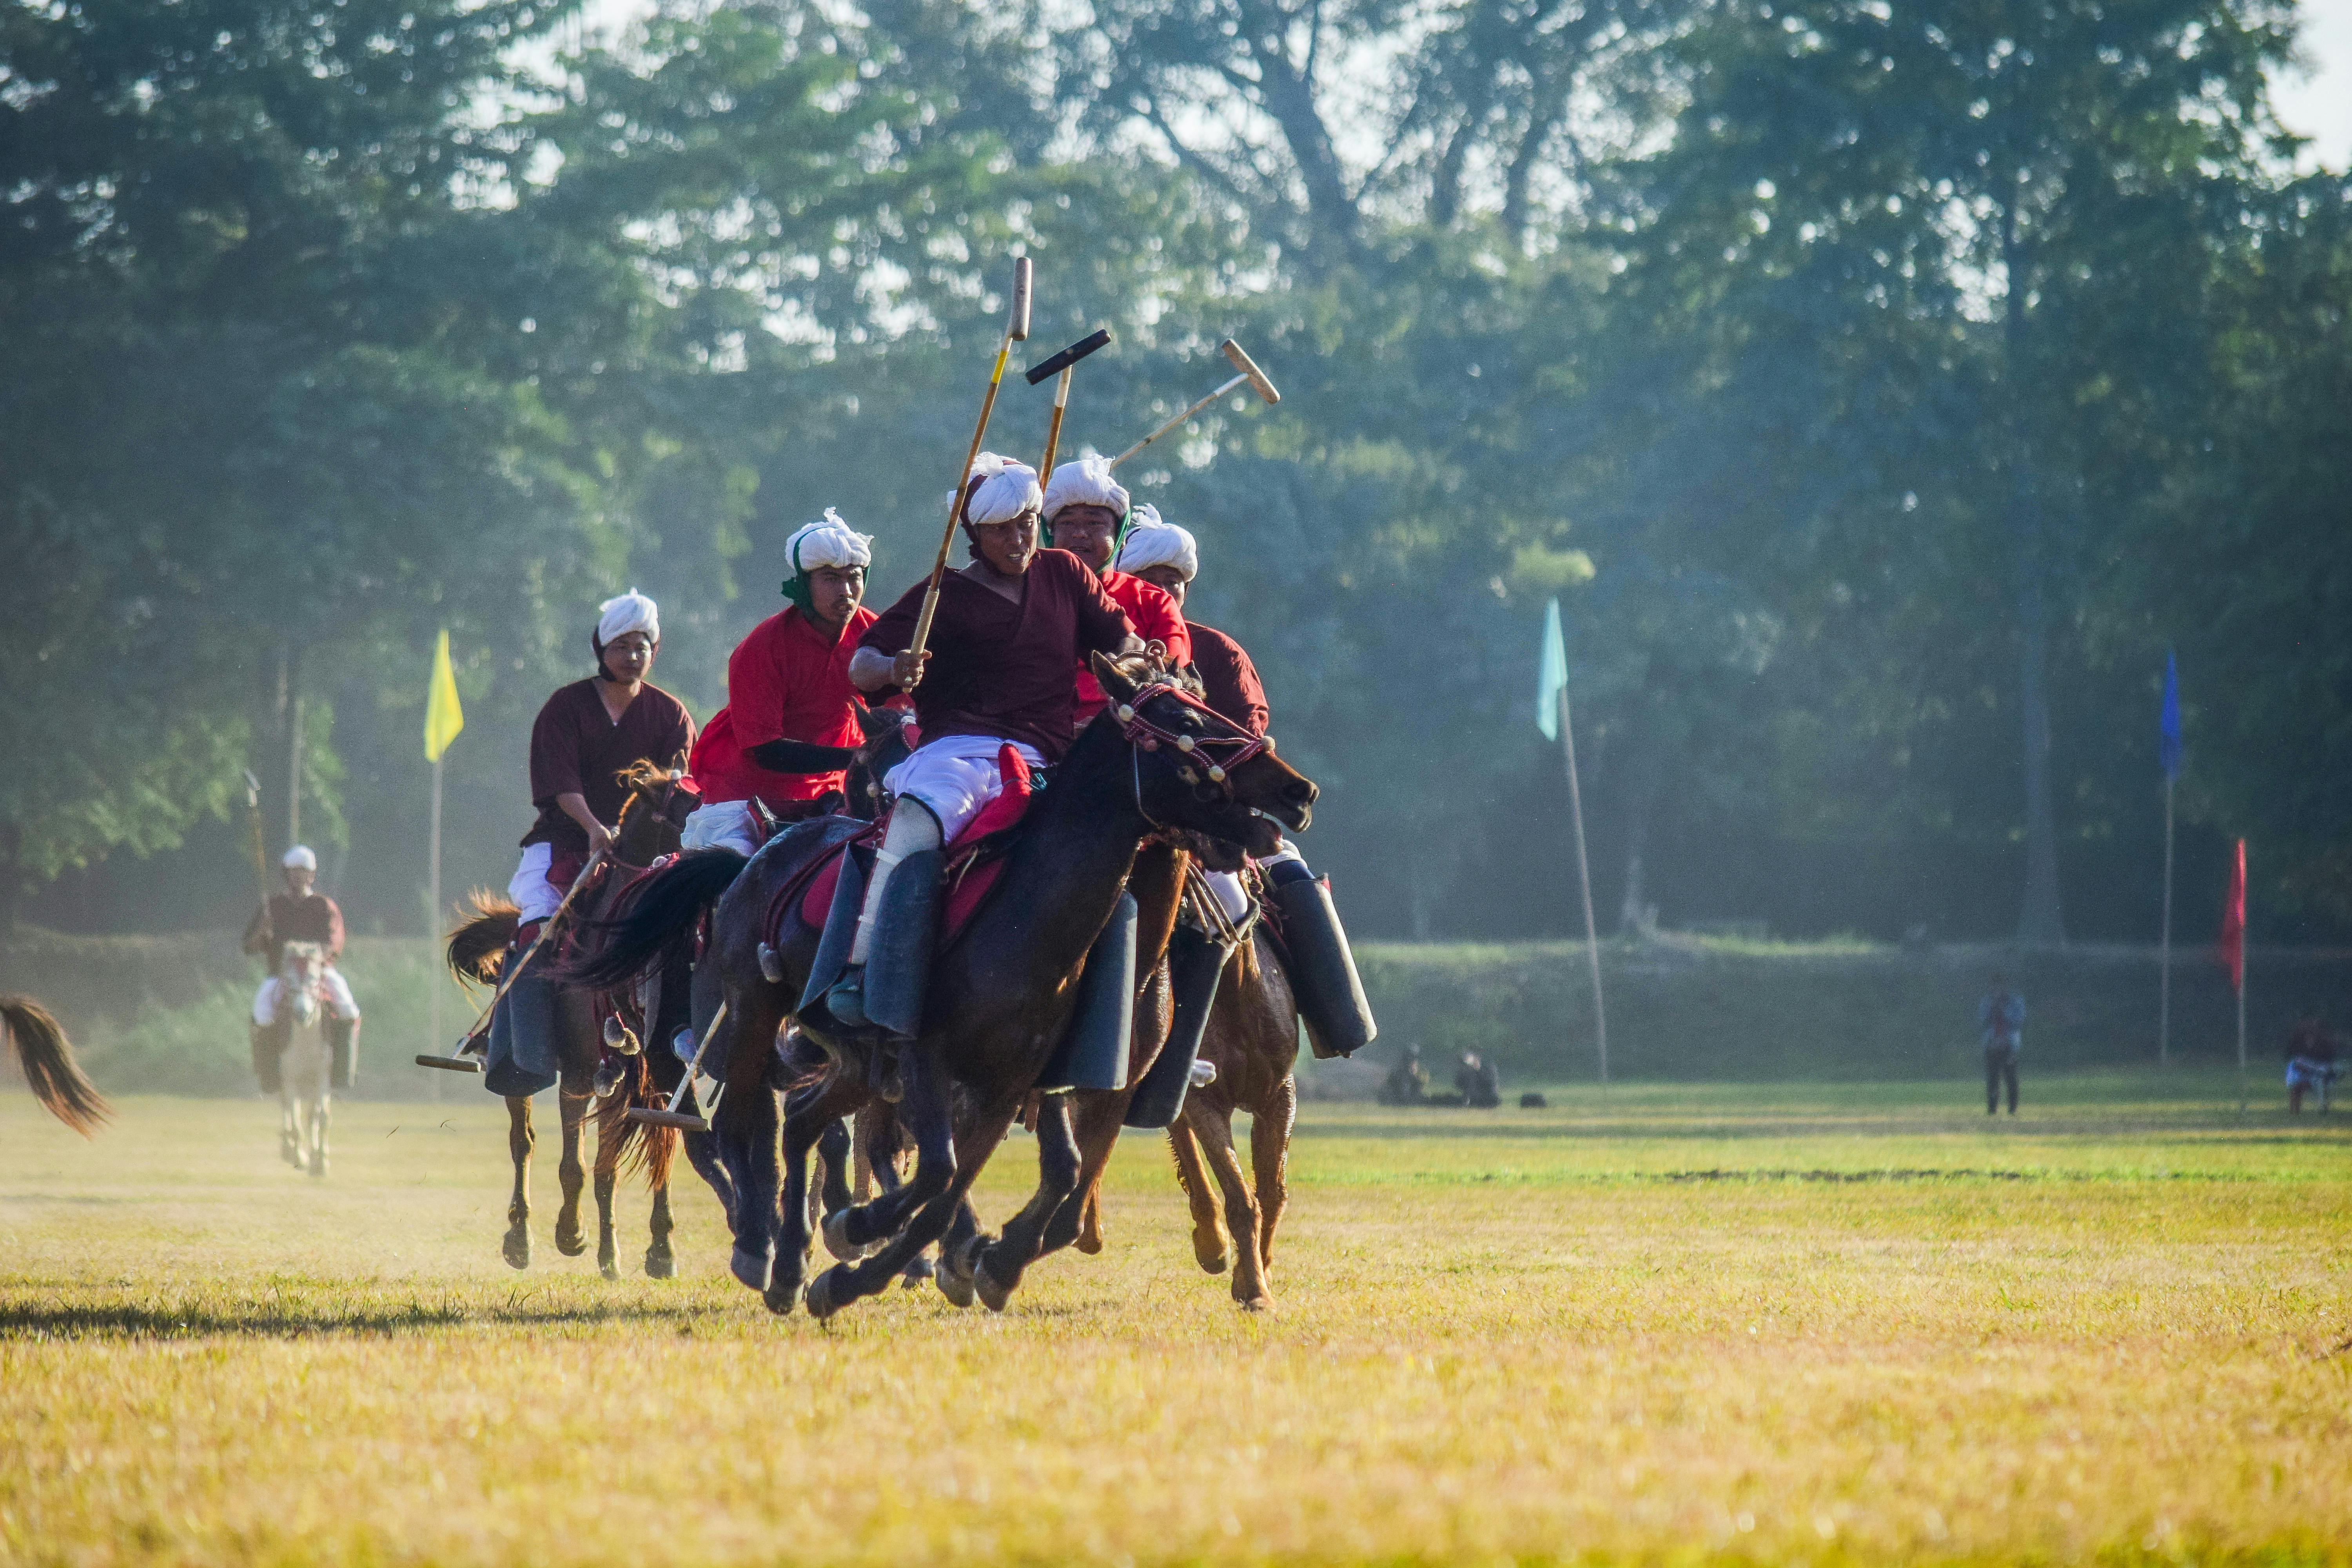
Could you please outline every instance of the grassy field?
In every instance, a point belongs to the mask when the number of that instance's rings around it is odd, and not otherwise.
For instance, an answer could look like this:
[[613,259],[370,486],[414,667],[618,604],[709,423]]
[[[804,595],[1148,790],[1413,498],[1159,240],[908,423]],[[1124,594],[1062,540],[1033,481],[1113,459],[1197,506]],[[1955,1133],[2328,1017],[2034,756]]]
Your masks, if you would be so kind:
[[[2267,1080],[2242,1121],[2232,1076],[2028,1078],[2025,1114],[1988,1126],[1969,1084],[1564,1089],[1547,1111],[1409,1112],[1313,1105],[1299,1131],[1271,1315],[1245,1316],[1192,1263],[1183,1212],[1157,1140],[1131,1136],[1112,1172],[1106,1254],[1048,1261],[1003,1318],[895,1290],[824,1327],[772,1317],[726,1279],[717,1209],[698,1188],[683,1205],[680,1279],[609,1283],[551,1248],[552,1161],[538,1171],[540,1265],[520,1276],[499,1264],[504,1149],[489,1105],[346,1107],[331,1177],[315,1184],[275,1163],[271,1110],[254,1102],[138,1100],[91,1145],[12,1098],[0,1110],[0,1558],[14,1562],[706,1563],[1767,1561],[2352,1562],[2352,1118],[2287,1121]],[[1017,1138],[989,1172],[982,1210],[1000,1218],[1034,1168]],[[625,1195],[624,1262],[643,1250],[644,1197]]]

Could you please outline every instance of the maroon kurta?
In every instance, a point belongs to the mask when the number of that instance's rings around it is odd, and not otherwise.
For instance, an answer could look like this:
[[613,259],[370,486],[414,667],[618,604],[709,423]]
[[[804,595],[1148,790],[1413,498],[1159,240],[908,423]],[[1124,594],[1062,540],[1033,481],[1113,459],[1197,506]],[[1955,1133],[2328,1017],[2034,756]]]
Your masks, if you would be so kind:
[[266,955],[272,974],[281,967],[284,944],[298,941],[316,942],[323,948],[330,963],[339,956],[344,947],[345,929],[338,906],[325,895],[314,891],[299,898],[289,892],[272,893],[247,926],[243,943],[246,952]]
[[[1061,757],[1072,741],[1075,692],[1071,667],[1093,651],[1114,653],[1135,630],[1085,563],[1066,551],[1039,550],[1024,580],[1019,603],[955,572],[945,577],[928,644],[933,655],[912,698],[924,741],[957,734],[997,737],[1025,742],[1052,763]],[[893,657],[909,647],[929,580],[917,583],[866,631],[860,646]]]
[[559,689],[543,706],[533,726],[530,755],[531,795],[540,815],[520,844],[550,843],[559,859],[568,852],[583,858],[589,849],[585,832],[555,804],[558,795],[581,794],[596,818],[609,828],[614,826],[628,792],[615,781],[622,771],[642,761],[667,769],[691,750],[695,733],[691,717],[674,697],[649,683],[643,686],[617,723],[609,718],[598,690],[601,682],[593,677]]
[[1204,700],[1212,709],[1246,729],[1253,736],[1264,736],[1270,723],[1270,710],[1259,678],[1249,654],[1228,635],[1193,620],[1189,623],[1195,673],[1202,683]]

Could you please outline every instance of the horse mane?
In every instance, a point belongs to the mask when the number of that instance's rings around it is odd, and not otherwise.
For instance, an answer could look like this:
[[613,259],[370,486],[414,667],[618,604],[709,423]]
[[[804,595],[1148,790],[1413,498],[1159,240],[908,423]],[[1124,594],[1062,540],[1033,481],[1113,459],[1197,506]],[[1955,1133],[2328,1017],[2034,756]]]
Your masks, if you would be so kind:
[[458,976],[489,985],[497,981],[508,949],[520,924],[520,910],[509,898],[487,889],[478,888],[467,896],[471,913],[446,934],[446,963]]

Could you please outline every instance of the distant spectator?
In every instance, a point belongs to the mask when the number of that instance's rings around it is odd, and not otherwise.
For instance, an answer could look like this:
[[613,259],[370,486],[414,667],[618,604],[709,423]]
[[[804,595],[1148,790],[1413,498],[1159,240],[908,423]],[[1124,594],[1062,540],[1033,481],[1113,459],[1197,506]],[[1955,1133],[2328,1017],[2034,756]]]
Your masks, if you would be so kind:
[[2320,1111],[2329,1110],[2333,1086],[2344,1070],[2337,1044],[2320,1020],[2306,1018],[2291,1030],[2286,1053],[2285,1080],[2290,1112],[2300,1113],[2306,1092],[2316,1089]]
[[1492,1063],[1483,1060],[1479,1054],[1473,1052],[1462,1055],[1454,1079],[1465,1105],[1471,1108],[1488,1109],[1500,1107],[1499,1072]]
[[1426,1102],[1428,1078],[1421,1062],[1419,1047],[1408,1046],[1403,1056],[1383,1081],[1379,1096],[1380,1103],[1393,1106],[1417,1106]]
[[1991,988],[1979,1005],[1978,1018],[1984,1054],[1988,1116],[1998,1113],[2001,1088],[2005,1083],[2009,1114],[2016,1115],[2019,1095],[2019,1060],[2026,1006],[2021,993],[2013,987],[2006,974],[1996,973]]

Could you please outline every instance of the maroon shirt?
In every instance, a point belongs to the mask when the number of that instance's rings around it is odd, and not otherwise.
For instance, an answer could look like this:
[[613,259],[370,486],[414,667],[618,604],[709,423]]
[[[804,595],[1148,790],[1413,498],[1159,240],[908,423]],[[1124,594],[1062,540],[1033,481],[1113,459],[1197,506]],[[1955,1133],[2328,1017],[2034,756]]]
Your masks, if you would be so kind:
[[615,723],[605,710],[595,677],[560,688],[545,703],[533,726],[530,754],[530,787],[539,816],[520,845],[549,843],[560,858],[567,851],[584,857],[589,847],[584,830],[556,805],[556,796],[569,792],[581,795],[596,818],[609,828],[614,826],[628,793],[616,782],[618,773],[636,763],[649,761],[666,769],[692,749],[695,729],[690,716],[674,697],[647,682]]
[[[928,645],[934,654],[912,698],[924,740],[950,735],[991,736],[1025,742],[1052,763],[1061,758],[1072,741],[1076,699],[1071,668],[1093,650],[1114,654],[1135,629],[1087,566],[1068,552],[1045,548],[1024,574],[1019,603],[955,572],[945,576]],[[913,585],[865,632],[859,646],[893,657],[910,647],[929,579]]]
[[249,923],[242,942],[246,952],[266,955],[273,975],[281,968],[285,943],[299,941],[319,943],[331,963],[341,953],[345,940],[345,927],[338,907],[330,898],[315,891],[299,898],[290,892],[273,892]]
[[1254,736],[1264,736],[1270,723],[1270,710],[1255,665],[1247,652],[1228,635],[1196,621],[1188,622],[1192,641],[1194,672],[1202,683],[1204,701],[1214,710],[1246,729]]

